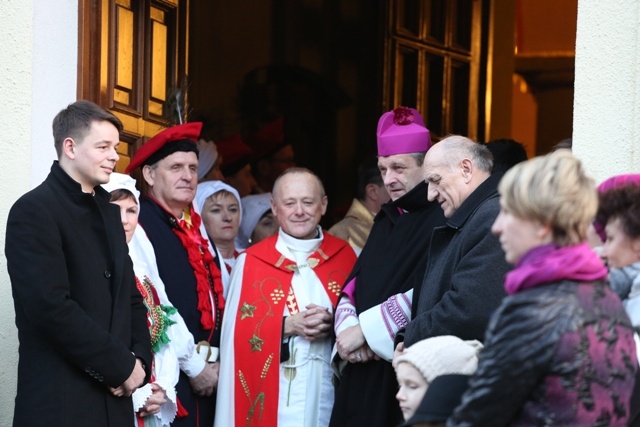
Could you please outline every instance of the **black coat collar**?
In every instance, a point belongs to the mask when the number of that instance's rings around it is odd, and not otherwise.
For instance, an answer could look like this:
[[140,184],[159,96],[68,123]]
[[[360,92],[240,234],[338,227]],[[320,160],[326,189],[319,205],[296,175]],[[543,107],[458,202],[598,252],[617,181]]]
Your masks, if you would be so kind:
[[108,202],[110,199],[110,194],[100,185],[94,187],[94,195],[84,192],[80,183],[74,180],[60,165],[58,161],[54,161],[51,167],[50,174],[51,177],[54,181],[64,192],[82,196],[84,195],[93,197],[95,195],[97,199],[105,200]]
[[382,206],[381,211],[376,216],[375,220],[378,220],[380,216],[385,215],[391,218],[396,218],[399,214],[398,209],[401,209],[405,211],[410,212],[422,209],[429,205],[430,202],[427,199],[427,184],[422,180],[418,185],[401,197],[394,201],[390,201]]
[[488,199],[497,196],[497,186],[502,175],[491,175],[475,189],[447,221],[446,225],[451,228],[458,229],[462,228],[466,222],[483,202]]

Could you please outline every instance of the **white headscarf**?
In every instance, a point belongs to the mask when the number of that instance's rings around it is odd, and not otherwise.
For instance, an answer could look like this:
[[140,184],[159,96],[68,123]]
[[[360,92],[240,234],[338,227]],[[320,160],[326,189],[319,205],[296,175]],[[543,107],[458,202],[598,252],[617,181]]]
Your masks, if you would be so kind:
[[251,236],[257,224],[261,218],[266,212],[271,210],[271,206],[270,202],[271,198],[271,193],[261,193],[263,194],[249,195],[242,198],[241,202],[244,215],[241,219],[239,230],[236,240],[236,246],[239,250],[243,250],[249,247]]
[[240,221],[242,221],[242,214],[241,199],[236,189],[221,181],[208,181],[198,184],[194,203],[197,207],[199,213],[202,214],[205,202],[211,196],[223,190],[225,190],[233,194],[238,202]]
[[119,189],[123,189],[129,191],[133,195],[135,199],[137,204],[139,205],[139,201],[140,193],[136,187],[136,180],[128,175],[123,174],[113,172],[115,173],[111,173],[109,182],[105,184],[101,184],[103,188],[110,193],[114,191]]
[[216,144],[212,141],[206,141],[202,139],[197,141],[197,147],[199,152],[198,161],[198,180],[201,180],[211,169],[215,163],[216,159],[218,158],[218,154]]

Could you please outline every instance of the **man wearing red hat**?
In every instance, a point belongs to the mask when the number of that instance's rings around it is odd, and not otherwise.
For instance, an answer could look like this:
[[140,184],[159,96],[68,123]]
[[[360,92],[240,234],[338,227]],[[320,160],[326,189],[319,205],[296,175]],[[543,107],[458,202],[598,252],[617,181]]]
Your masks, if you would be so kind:
[[252,246],[238,258],[234,271],[228,299],[229,312],[223,321],[220,376],[215,427],[241,426],[288,427],[324,427],[328,425],[334,394],[330,364],[332,313],[343,283],[357,258],[348,243],[323,232],[318,224],[327,207],[327,200],[322,183],[316,175],[304,168],[290,168],[275,183],[271,203],[273,212],[280,226],[279,233]]
[[161,278],[165,285],[168,298],[178,310],[193,337],[180,342],[192,344],[194,339],[198,343],[196,351],[182,351],[184,357],[180,358],[181,375],[176,389],[181,406],[173,426],[212,426],[214,419],[218,365],[217,361],[221,323],[225,305],[225,294],[223,281],[229,277],[226,269],[220,269],[220,256],[212,245],[204,236],[201,218],[192,205],[197,186],[198,158],[197,140],[201,130],[201,123],[194,122],[169,128],[147,141],[136,153],[125,172],[141,167],[143,176],[149,188],[147,197],[141,200],[139,220],[153,246]]
[[[331,426],[346,426],[361,425],[386,427],[400,424],[403,418],[395,398],[397,384],[394,370],[390,362],[393,356],[395,333],[408,323],[411,305],[411,294],[414,286],[420,286],[427,262],[427,250],[432,230],[445,222],[439,204],[427,201],[427,185],[423,179],[422,163],[431,145],[430,133],[416,109],[400,107],[393,111],[383,114],[379,121],[377,130],[378,164],[385,186],[391,197],[391,202],[384,205],[375,218],[373,227],[359,258],[346,283],[335,317],[336,346],[341,358],[342,373],[336,391],[336,399],[331,419]],[[390,297],[390,302],[380,307]]]

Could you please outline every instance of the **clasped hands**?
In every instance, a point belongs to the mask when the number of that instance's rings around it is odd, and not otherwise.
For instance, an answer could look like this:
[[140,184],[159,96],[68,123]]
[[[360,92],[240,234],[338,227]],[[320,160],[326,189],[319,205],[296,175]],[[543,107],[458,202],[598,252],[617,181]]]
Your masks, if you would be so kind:
[[336,344],[338,353],[342,359],[351,363],[363,363],[372,360],[380,360],[379,356],[374,353],[366,342],[365,338],[360,325],[359,324],[347,328],[340,333],[336,338]]
[[285,318],[284,325],[284,336],[287,337],[293,335],[299,336],[310,341],[321,339],[325,339],[329,337],[333,323],[333,315],[328,308],[312,304],[308,304],[305,310],[289,316]]

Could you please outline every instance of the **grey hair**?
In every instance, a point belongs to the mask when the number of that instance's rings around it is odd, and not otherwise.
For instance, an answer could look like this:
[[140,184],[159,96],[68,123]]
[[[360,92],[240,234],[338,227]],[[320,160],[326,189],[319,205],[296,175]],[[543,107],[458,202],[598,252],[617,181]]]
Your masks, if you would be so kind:
[[491,174],[493,167],[493,156],[488,148],[483,144],[477,143],[466,137],[458,135],[453,135],[445,138],[438,143],[443,145],[445,149],[444,154],[444,158],[451,167],[464,158],[469,158],[477,168]]

